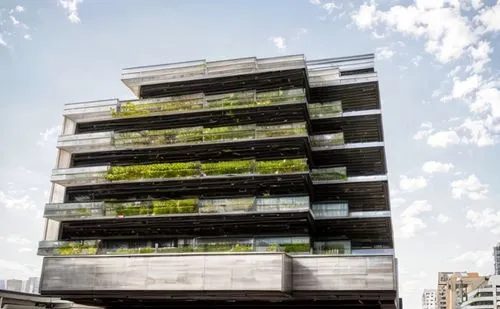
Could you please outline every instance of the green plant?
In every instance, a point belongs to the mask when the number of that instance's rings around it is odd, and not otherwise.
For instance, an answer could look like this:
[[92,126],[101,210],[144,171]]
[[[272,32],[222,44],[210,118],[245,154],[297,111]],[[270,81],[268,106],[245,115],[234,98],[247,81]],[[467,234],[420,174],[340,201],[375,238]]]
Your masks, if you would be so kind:
[[214,141],[231,140],[246,139],[250,139],[254,138],[255,134],[255,126],[231,126],[227,127],[205,128],[203,130],[203,137],[204,141]]
[[207,176],[212,175],[218,175],[237,174],[250,173],[253,171],[255,164],[255,160],[242,160],[238,161],[226,161],[211,163],[201,163],[201,169]]
[[142,165],[120,166],[112,166],[105,175],[105,179],[110,181],[142,179],[161,178],[173,178],[178,177],[199,176],[199,162],[181,162],[179,163],[165,163]]
[[342,106],[340,102],[333,102],[329,103],[323,103],[309,104],[309,113],[312,119],[313,118],[318,118],[335,116],[341,113],[342,113]]
[[300,124],[288,125],[262,126],[258,127],[256,131],[256,138],[274,137],[283,136],[304,135],[308,135],[307,129],[305,123],[298,123]]
[[262,174],[275,174],[293,172],[308,171],[308,166],[305,159],[282,159],[284,160],[262,161],[257,161],[256,165],[256,169],[257,173]]
[[89,244],[85,242],[81,243],[82,242],[71,242],[63,245],[58,248],[55,249],[55,253],[58,255],[94,255],[97,253],[97,249],[96,245]]

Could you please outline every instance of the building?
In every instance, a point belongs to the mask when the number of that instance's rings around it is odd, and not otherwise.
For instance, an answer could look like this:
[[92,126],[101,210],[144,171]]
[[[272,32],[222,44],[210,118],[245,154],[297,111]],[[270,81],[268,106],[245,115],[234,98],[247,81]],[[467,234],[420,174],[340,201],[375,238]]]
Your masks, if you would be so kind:
[[6,288],[7,290],[21,292],[23,289],[23,282],[22,280],[12,279],[8,279],[6,282]]
[[495,275],[490,277],[489,277],[488,281],[483,282],[480,286],[468,293],[467,299],[460,304],[460,309],[473,309],[477,308],[486,309],[498,309],[500,306],[500,276]]
[[24,292],[26,293],[35,294],[39,293],[39,280],[41,280],[37,277],[30,277],[26,282],[25,286],[24,287]]
[[45,297],[38,295],[26,293],[0,289],[0,309],[45,309],[43,308],[51,309],[97,309],[99,308],[94,308],[82,306],[71,302],[62,300],[58,298],[49,297]]
[[58,139],[57,163],[51,178],[53,185],[44,215],[47,219],[45,234],[38,251],[44,258],[40,288],[42,295],[56,296],[87,305],[114,307],[215,307],[240,308],[244,306],[296,306],[397,308],[399,304],[397,274],[388,191],[387,174],[378,83],[372,55],[308,61],[300,55],[261,59],[250,58],[211,62],[201,61],[123,69],[122,80],[139,99],[130,101],[109,100],[65,105],[62,135]]
[[455,309],[459,308],[461,303],[467,301],[469,293],[488,282],[488,277],[482,276],[475,272],[440,272],[438,275],[438,294],[437,296],[439,309]]
[[0,280],[0,290],[5,290],[6,288],[6,284],[5,280],[1,279]]
[[500,243],[498,243],[495,247],[494,245],[493,251],[494,259],[495,275],[500,275]]
[[437,294],[436,290],[429,289],[425,289],[422,295],[422,309],[436,309],[437,307]]

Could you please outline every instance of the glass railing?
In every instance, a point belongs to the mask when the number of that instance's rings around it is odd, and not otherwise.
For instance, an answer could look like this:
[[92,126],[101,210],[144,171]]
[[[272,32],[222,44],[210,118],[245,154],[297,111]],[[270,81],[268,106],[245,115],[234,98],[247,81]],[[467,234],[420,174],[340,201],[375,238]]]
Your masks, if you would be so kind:
[[312,169],[311,172],[311,177],[313,181],[318,181],[339,180],[346,180],[347,178],[347,172],[346,167],[336,167],[332,168],[324,168]]
[[300,102],[305,102],[306,98],[304,89],[293,89],[289,90],[283,90],[264,92],[258,92],[252,91],[231,93],[229,94],[209,96],[197,98],[183,97],[174,97],[154,100],[152,101],[139,101],[125,102],[121,103],[117,109],[112,111],[112,116],[120,118],[131,117],[151,116],[171,113],[208,110],[215,109],[230,109],[254,107],[275,105]]
[[308,107],[310,118],[313,119],[329,118],[333,117],[338,116],[342,113],[342,106],[341,101],[334,101],[336,102],[321,103],[309,104]]
[[310,205],[308,196],[295,196],[291,197],[253,197],[237,198],[215,199],[201,199],[193,198],[189,199],[167,200],[124,202],[117,202],[77,203],[47,204],[45,208],[45,217],[50,218],[67,218],[118,217],[143,216],[150,216],[184,214],[206,214],[250,212],[271,212],[295,210],[305,210],[309,209]]
[[345,145],[344,136],[342,132],[339,133],[330,134],[316,135],[310,136],[310,140],[312,148],[313,147],[326,147],[330,146]]
[[283,252],[293,254],[307,254],[311,252],[311,248],[309,237],[277,237],[275,238],[216,239],[193,239],[178,241],[174,240],[168,241],[135,241],[131,242],[123,241],[103,241],[99,240],[87,241],[41,241],[39,247],[39,254],[46,256],[68,256],[91,255],[143,254],[176,253],[203,252]]
[[194,143],[228,141],[260,139],[269,137],[290,136],[307,136],[308,132],[305,123],[296,123],[292,124],[263,126],[252,125],[219,127],[212,128],[196,127],[173,129],[159,130],[149,130],[134,132],[113,133],[112,141],[112,145],[116,146],[133,145],[161,145]]

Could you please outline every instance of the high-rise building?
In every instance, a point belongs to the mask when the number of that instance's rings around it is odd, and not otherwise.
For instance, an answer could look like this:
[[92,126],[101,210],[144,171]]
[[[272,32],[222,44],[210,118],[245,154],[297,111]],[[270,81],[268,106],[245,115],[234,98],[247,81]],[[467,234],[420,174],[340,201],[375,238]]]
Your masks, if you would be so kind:
[[22,292],[23,288],[23,282],[22,280],[14,279],[8,279],[6,282],[6,289],[12,291]]
[[308,61],[300,55],[263,59],[249,58],[210,62],[202,61],[123,69],[122,80],[137,96],[138,100],[111,100],[69,104],[65,106],[56,166],[52,175],[53,188],[44,214],[47,219],[44,239],[39,246],[39,254],[44,256],[40,289],[43,295],[59,296],[83,304],[113,307],[216,307],[239,308],[243,306],[300,306],[397,308],[399,304],[396,263],[394,252],[378,81],[371,55]]
[[446,293],[447,289],[447,285],[448,281],[453,274],[453,272],[439,272],[438,274],[437,299],[437,308],[440,309],[447,309]]
[[438,275],[438,301],[439,309],[458,309],[462,303],[468,300],[469,294],[474,290],[483,285],[488,281],[488,277],[482,276],[475,272],[440,272]]
[[493,249],[494,261],[495,275],[500,275],[500,243],[498,243]]
[[5,280],[1,279],[0,280],[0,290],[2,289],[6,289],[6,284]]
[[26,282],[24,289],[24,292],[28,293],[35,294],[39,293],[39,280],[41,280],[37,277],[30,277]]
[[500,308],[500,276],[496,275],[489,277],[488,281],[482,282],[479,286],[468,293],[467,299],[460,303],[460,309],[475,309],[479,308],[486,309],[496,309]]
[[437,294],[436,290],[430,289],[425,289],[422,295],[422,309],[436,309],[437,307]]

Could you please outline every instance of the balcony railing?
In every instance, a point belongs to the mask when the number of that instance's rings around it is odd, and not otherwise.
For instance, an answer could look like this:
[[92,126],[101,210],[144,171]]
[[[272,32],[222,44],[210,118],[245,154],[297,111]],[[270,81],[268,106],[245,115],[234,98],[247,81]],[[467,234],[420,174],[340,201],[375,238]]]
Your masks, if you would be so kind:
[[227,110],[246,108],[302,103],[306,103],[306,99],[305,90],[300,88],[295,89],[260,92],[252,91],[236,92],[227,94],[213,95],[205,95],[201,93],[190,95],[168,97],[156,99],[151,99],[127,101],[110,100],[95,102],[72,103],[66,105],[63,115],[77,121],[85,122],[101,120],[110,120],[116,118],[126,118],[143,117],[206,111]]
[[141,201],[133,202],[98,202],[47,204],[45,208],[45,217],[55,219],[59,218],[67,220],[72,219],[99,218],[111,217],[156,216],[190,214],[219,214],[234,213],[257,212],[271,212],[302,211],[310,209],[309,196],[295,196],[293,197],[257,197],[237,198],[215,199],[200,199],[194,198],[190,199],[172,200]]
[[110,167],[106,166],[60,169],[54,170],[51,181],[63,185],[76,185],[82,183],[103,183],[129,181],[142,181],[146,179],[192,179],[206,177],[222,177],[252,175],[287,174],[292,173],[301,173],[309,171],[306,159],[285,159],[281,160],[260,161],[252,160],[224,161],[211,163],[189,162],[149,164],[145,165],[115,166]]
[[322,103],[309,104],[308,107],[309,114],[311,119],[331,118],[332,117],[338,116],[342,114],[342,106],[341,101],[336,101],[332,102]]
[[340,133],[328,134],[318,135],[314,135],[310,136],[310,140],[311,144],[312,147],[317,149],[326,148],[333,146],[343,145],[345,144],[343,132]]
[[311,245],[308,237],[276,237],[274,238],[250,238],[228,239],[224,238],[216,239],[210,239],[198,238],[154,241],[137,241],[128,243],[127,241],[108,241],[96,240],[74,241],[43,241],[39,243],[39,247],[38,254],[46,256],[70,256],[93,255],[125,255],[148,254],[171,253],[214,252],[283,252],[291,254],[311,254]]

